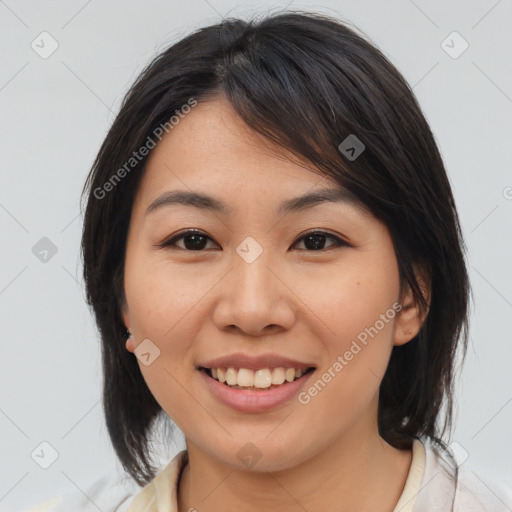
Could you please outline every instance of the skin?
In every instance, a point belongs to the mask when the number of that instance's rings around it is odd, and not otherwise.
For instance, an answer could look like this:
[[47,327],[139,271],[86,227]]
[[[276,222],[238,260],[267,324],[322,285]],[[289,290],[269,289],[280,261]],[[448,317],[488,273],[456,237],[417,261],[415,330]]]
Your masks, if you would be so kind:
[[[408,342],[419,330],[423,318],[408,288],[401,289],[393,244],[386,226],[358,204],[333,201],[279,217],[275,212],[282,201],[322,188],[340,188],[338,184],[251,131],[240,119],[223,97],[199,103],[153,150],[133,205],[126,252],[124,322],[133,334],[125,346],[132,353],[142,340],[151,339],[161,353],[148,367],[137,360],[145,380],[158,403],[185,434],[189,458],[178,487],[179,511],[243,510],[248,511],[392,511],[403,490],[411,462],[411,450],[395,450],[378,435],[377,420],[379,386],[394,346]],[[204,385],[195,366],[208,359],[241,351],[254,355],[271,352],[306,362],[313,362],[317,369],[308,386],[324,373],[362,332],[399,301],[403,309],[305,406],[296,398],[266,413],[240,413],[219,402]],[[233,211],[226,215],[180,204],[163,207],[145,215],[146,208],[163,192],[177,189],[207,193],[229,204]],[[185,248],[186,239],[177,240],[175,247],[157,247],[185,228],[205,232],[207,245],[199,251]],[[263,253],[250,265],[236,253],[236,247],[249,235],[261,245]],[[312,229],[330,233],[351,245],[339,245],[328,237],[319,250],[305,243],[304,233]],[[248,441],[255,445],[263,457],[251,468],[244,467],[236,454]]]

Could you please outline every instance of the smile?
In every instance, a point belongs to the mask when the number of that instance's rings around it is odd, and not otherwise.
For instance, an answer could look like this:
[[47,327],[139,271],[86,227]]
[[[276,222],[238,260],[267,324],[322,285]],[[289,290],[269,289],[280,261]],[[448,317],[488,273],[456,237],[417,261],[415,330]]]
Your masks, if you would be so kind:
[[246,413],[261,413],[275,409],[293,400],[298,394],[315,371],[315,367],[308,367],[296,369],[283,367],[254,369],[227,367],[218,367],[214,368],[200,367],[198,373],[207,390],[216,400],[234,410]]
[[314,368],[300,369],[279,367],[275,368],[264,368],[255,370],[246,368],[231,368],[203,368],[204,371],[213,379],[233,389],[246,390],[270,390],[280,386],[286,383],[290,383],[301,378],[305,374],[314,370]]

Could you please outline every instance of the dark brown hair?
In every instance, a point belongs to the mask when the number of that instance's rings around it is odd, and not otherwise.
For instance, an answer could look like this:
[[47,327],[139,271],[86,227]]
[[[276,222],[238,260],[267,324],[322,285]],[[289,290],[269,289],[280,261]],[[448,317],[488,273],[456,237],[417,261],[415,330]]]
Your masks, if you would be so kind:
[[[147,445],[155,421],[164,413],[150,392],[139,369],[136,357],[125,349],[125,328],[120,311],[124,298],[123,276],[127,234],[133,202],[148,156],[127,169],[126,164],[191,97],[200,102],[223,94],[247,125],[281,147],[306,160],[354,194],[363,205],[386,224],[393,240],[402,284],[408,283],[420,305],[429,313],[417,337],[404,345],[395,347],[380,387],[378,421],[380,435],[396,448],[406,446],[412,438],[422,436],[445,448],[442,436],[452,424],[454,370],[458,347],[465,356],[467,344],[469,288],[460,227],[451,189],[436,142],[409,85],[388,59],[370,42],[345,23],[320,14],[285,12],[250,21],[231,19],[197,30],[158,55],[143,71],[125,97],[118,114],[96,158],[81,195],[87,199],[81,246],[88,303],[92,306],[101,337],[104,380],[103,389],[104,409],[109,436],[124,468],[141,486],[156,476]],[[363,152],[352,161],[337,148],[352,133],[366,146]],[[429,307],[414,270],[421,266],[431,287]],[[444,406],[444,424],[439,425]]]

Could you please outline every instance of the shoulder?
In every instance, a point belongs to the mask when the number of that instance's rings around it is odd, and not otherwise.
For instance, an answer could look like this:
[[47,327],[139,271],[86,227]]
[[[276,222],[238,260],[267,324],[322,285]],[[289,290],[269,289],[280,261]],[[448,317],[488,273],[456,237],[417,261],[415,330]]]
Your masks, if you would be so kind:
[[456,511],[460,510],[466,512],[478,511],[509,512],[512,510],[512,487],[506,485],[486,475],[481,471],[474,467],[463,465],[459,470],[455,499]]
[[98,507],[103,512],[126,512],[130,502],[140,489],[140,487],[132,478],[122,477],[114,471],[107,473],[75,491],[68,491],[60,495],[56,496],[25,509],[21,512],[68,512],[71,510],[90,510],[91,504],[97,505],[93,508],[98,511]]
[[22,512],[53,512],[58,504],[62,502],[62,496],[57,496],[51,499],[34,506],[28,509],[23,510]]
[[177,499],[178,483],[182,470],[188,461],[188,452],[184,450],[176,454],[166,467],[161,470],[150,483],[147,484],[134,498],[126,512],[157,512],[160,510],[165,510],[171,512],[177,512]]
[[[55,497],[24,510],[21,512],[68,512],[72,510],[80,511],[91,510],[106,512],[152,512],[157,510],[156,506],[163,507],[170,512],[177,510],[177,486],[181,472],[188,459],[187,451],[183,450],[176,455],[157,475],[152,481],[142,488],[130,479],[122,479],[112,474],[106,474],[82,490]],[[94,507],[90,508],[93,502]]]
[[484,472],[467,460],[467,453],[455,442],[450,445],[447,450],[443,450],[427,441],[422,441],[425,447],[426,463],[421,488],[418,493],[417,507],[414,508],[414,512],[432,511],[469,512],[510,512],[512,508],[512,488],[485,476]]

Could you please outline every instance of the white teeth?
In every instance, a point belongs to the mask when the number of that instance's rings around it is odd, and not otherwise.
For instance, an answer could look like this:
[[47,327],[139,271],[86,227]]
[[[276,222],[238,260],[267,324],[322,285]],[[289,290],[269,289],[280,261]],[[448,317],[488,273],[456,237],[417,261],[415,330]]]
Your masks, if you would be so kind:
[[211,375],[214,379],[231,386],[237,386],[245,388],[256,387],[254,388],[264,389],[283,384],[285,382],[292,382],[306,373],[306,369],[285,368],[281,367],[270,369],[267,368],[255,370],[243,368],[238,369],[232,367],[228,368],[211,368]]
[[295,378],[295,369],[291,368],[287,368],[285,373],[285,377],[288,382],[292,382]]
[[271,386],[272,382],[272,375],[270,369],[260,369],[255,372],[254,377],[254,386],[258,388],[267,388]]
[[272,384],[277,385],[278,385],[282,384],[285,380],[285,372],[284,368],[275,368],[272,373]]
[[226,381],[228,385],[236,385],[237,383],[238,372],[233,368],[228,368],[226,372]]
[[252,387],[254,384],[254,371],[251,369],[240,369],[238,372],[238,376],[237,380],[238,386],[248,387]]

